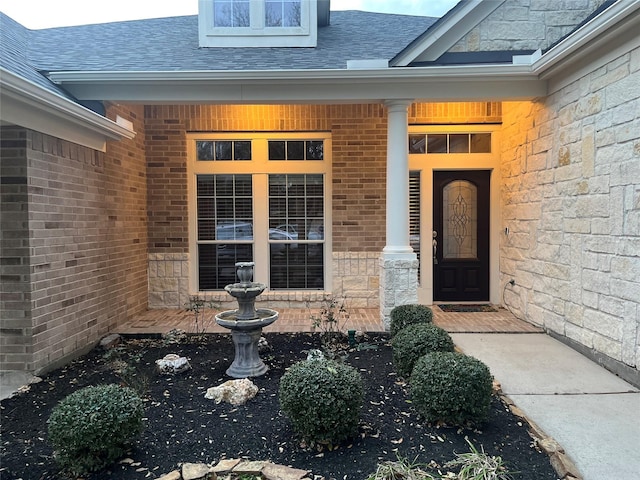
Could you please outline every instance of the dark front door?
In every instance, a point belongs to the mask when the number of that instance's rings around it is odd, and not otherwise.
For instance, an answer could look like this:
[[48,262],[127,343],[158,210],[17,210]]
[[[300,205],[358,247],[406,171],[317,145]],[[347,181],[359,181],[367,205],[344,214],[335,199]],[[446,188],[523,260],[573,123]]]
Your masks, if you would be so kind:
[[434,171],[433,225],[434,301],[489,301],[489,226],[490,194],[490,171],[460,171]]

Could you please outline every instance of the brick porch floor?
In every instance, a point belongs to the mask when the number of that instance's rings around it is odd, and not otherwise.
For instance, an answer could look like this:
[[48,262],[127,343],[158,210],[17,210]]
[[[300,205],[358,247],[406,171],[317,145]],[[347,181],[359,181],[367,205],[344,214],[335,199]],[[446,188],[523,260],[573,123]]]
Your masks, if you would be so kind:
[[[434,304],[434,323],[451,333],[540,333],[542,329],[518,319],[507,310],[501,308],[496,312],[450,313],[444,312]],[[165,333],[173,329],[180,329],[187,332],[196,332],[193,314],[184,310],[151,310],[132,318],[118,329],[118,333],[125,334],[158,334]],[[317,311],[312,311],[305,309],[279,309],[279,320],[264,329],[264,333],[275,332],[313,332],[310,317],[312,313],[317,315]],[[344,330],[352,329],[369,332],[383,331],[378,309],[364,308],[349,309],[349,319],[345,325]],[[204,331],[208,333],[225,333],[229,331],[216,324],[213,316],[204,324]]]

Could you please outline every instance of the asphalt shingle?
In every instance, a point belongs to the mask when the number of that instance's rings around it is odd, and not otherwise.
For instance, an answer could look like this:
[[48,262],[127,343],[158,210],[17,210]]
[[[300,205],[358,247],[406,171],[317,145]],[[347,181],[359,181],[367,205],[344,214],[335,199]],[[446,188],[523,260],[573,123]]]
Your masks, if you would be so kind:
[[51,71],[71,70],[90,71],[104,70],[111,71],[249,70],[262,70],[345,69],[347,60],[376,59],[390,59],[438,19],[429,17],[384,14],[356,11],[337,11],[331,13],[331,25],[319,28],[317,48],[200,48],[198,44],[198,16],[186,16],[110,23],[29,31],[29,60],[38,70]]

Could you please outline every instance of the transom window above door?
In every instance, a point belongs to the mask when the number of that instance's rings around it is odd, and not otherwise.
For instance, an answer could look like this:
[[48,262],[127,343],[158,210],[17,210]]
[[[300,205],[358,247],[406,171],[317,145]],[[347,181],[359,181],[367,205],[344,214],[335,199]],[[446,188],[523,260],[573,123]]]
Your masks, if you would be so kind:
[[491,133],[484,132],[478,133],[431,133],[427,134],[417,133],[413,133],[409,134],[409,154],[452,154],[461,153],[465,154],[482,153],[491,153]]

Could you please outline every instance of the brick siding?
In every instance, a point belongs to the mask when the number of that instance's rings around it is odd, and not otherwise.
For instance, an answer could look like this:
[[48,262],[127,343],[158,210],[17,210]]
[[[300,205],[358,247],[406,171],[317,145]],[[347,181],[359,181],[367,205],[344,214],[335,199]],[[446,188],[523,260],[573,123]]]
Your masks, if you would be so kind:
[[[346,296],[357,306],[377,307],[379,294],[379,255],[385,245],[386,229],[386,161],[387,121],[385,107],[380,104],[356,105],[301,105],[145,106],[145,120],[147,132],[149,238],[150,308],[182,308],[189,297],[188,280],[188,227],[186,134],[195,132],[308,131],[329,131],[332,138],[332,211],[330,216],[333,229],[333,293]],[[495,123],[501,121],[501,104],[497,102],[457,103],[414,104],[409,111],[410,123],[424,124],[467,123]],[[313,295],[302,298],[299,293],[269,292],[260,297],[287,307],[303,306]]]
[[[37,371],[61,362],[93,344],[118,324],[147,308],[147,252],[146,179],[144,149],[144,127],[141,108],[125,109],[113,106],[108,110],[111,118],[118,114],[133,122],[138,135],[133,141],[109,142],[107,154],[35,132],[18,128],[2,128],[3,187],[2,204],[2,273],[3,277],[1,369]],[[4,189],[8,177],[9,181],[11,193]]]

